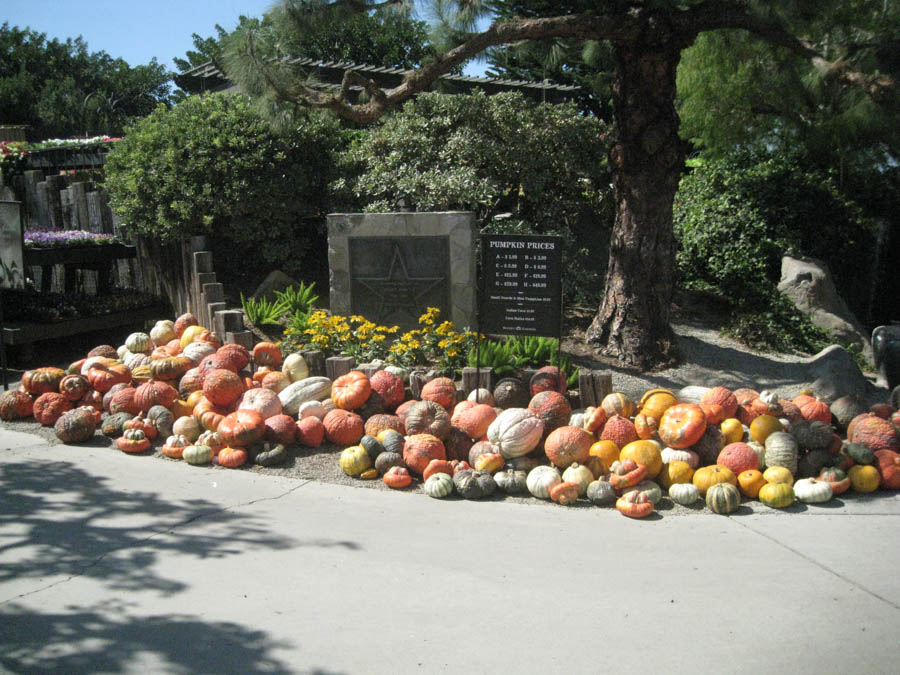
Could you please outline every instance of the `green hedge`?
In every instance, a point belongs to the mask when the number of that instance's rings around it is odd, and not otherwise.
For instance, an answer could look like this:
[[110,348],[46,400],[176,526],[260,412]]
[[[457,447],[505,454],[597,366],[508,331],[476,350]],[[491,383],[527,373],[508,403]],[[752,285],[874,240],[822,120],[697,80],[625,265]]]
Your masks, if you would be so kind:
[[322,240],[324,216],[328,209],[327,185],[334,177],[335,155],[345,136],[332,116],[315,112],[297,111],[293,128],[278,135],[254,110],[246,96],[216,94],[190,97],[171,110],[161,107],[132,127],[110,153],[106,167],[106,182],[111,204],[129,232],[153,236],[166,241],[189,235],[212,234],[221,245],[216,248],[218,264],[244,267],[259,264],[297,274],[311,241]]

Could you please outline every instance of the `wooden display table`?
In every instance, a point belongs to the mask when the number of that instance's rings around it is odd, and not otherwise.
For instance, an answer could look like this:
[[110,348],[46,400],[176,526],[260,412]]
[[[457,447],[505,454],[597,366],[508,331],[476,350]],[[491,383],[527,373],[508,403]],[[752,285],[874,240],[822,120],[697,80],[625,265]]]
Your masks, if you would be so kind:
[[50,292],[51,275],[53,265],[64,265],[65,269],[64,289],[66,293],[74,292],[76,279],[75,271],[80,268],[98,271],[97,293],[101,295],[108,292],[112,286],[111,276],[114,262],[120,259],[131,259],[136,257],[136,247],[122,244],[103,244],[97,245],[37,248],[26,247],[23,251],[23,260],[25,268],[39,265],[42,269],[41,292]]

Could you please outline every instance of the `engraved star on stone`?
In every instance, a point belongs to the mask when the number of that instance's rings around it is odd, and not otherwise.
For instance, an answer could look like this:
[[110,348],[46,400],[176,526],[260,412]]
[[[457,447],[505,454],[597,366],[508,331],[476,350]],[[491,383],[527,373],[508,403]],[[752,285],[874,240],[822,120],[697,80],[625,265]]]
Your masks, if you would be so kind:
[[446,278],[444,277],[410,277],[404,257],[399,246],[395,244],[389,271],[386,277],[357,277],[357,281],[377,296],[379,304],[376,312],[377,320],[384,321],[394,312],[403,312],[415,320],[424,308],[420,301],[423,296]]

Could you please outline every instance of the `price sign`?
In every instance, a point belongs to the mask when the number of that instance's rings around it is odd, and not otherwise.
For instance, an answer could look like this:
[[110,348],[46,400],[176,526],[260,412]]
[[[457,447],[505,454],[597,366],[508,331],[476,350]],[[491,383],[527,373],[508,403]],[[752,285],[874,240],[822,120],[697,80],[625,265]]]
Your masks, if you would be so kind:
[[546,236],[481,235],[482,250],[482,288],[480,310],[480,332],[507,335],[529,335],[559,337],[561,330],[561,309],[562,238]]

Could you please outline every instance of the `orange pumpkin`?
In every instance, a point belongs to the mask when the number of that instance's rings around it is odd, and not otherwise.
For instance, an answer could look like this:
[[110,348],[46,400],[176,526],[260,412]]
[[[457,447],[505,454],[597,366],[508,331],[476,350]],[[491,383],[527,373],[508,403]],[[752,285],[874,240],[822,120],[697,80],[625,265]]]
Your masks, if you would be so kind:
[[665,410],[678,402],[674,393],[667,389],[658,388],[649,390],[641,397],[638,407],[640,412],[648,418],[654,419],[658,422]]
[[603,426],[606,422],[608,417],[606,411],[600,406],[589,406],[585,411],[582,426],[587,432],[594,434],[601,430]]
[[354,370],[340,376],[333,381],[331,392],[331,398],[337,408],[348,410],[353,410],[362,406],[371,395],[371,384],[368,377],[361,371]]
[[565,374],[560,371],[558,367],[554,366],[546,366],[539,369],[531,378],[529,382],[531,397],[543,391],[556,391],[562,394],[566,393],[567,387]]
[[656,417],[647,416],[642,412],[635,415],[634,427],[639,439],[646,440],[650,440],[658,437],[658,429],[659,421]]
[[699,405],[688,403],[679,403],[667,409],[660,420],[659,431],[659,436],[662,442],[668,446],[676,449],[687,448],[695,444],[702,436],[706,429],[706,414]]
[[568,426],[561,426],[552,431],[548,436],[544,445],[544,450],[551,463],[560,468],[566,468],[574,462],[581,464],[586,463],[590,455],[590,451],[593,441],[592,435],[580,427]]
[[603,466],[603,474],[609,471],[614,462],[618,461],[620,450],[619,446],[611,440],[601,440],[592,444],[589,450],[589,455],[598,459]]
[[430,462],[435,459],[446,460],[445,446],[441,440],[435,436],[428,434],[417,434],[407,437],[403,450],[403,461],[411,471],[422,475]]
[[654,479],[658,476],[662,469],[663,465],[660,451],[657,445],[651,441],[643,440],[637,440],[627,444],[620,450],[620,460],[631,459],[637,464],[644,464],[647,468],[647,478]]
[[793,403],[798,407],[803,418],[810,421],[820,421],[826,424],[831,424],[832,416],[830,408],[828,404],[814,397],[800,394],[793,399]]
[[395,489],[401,489],[409,486],[412,482],[412,477],[406,468],[398,466],[393,466],[383,475],[383,482],[389,487]]
[[[479,439],[485,436],[490,425],[497,417],[496,410],[490,405],[464,401],[457,406],[451,419],[451,424],[464,432],[470,439]],[[461,408],[465,404],[471,404]]]
[[403,380],[398,375],[386,370],[379,370],[373,374],[370,380],[370,384],[373,390],[381,396],[384,406],[390,410],[394,409],[403,402],[405,395],[405,390]]
[[732,391],[722,386],[716,386],[707,391],[701,398],[699,404],[703,410],[706,417],[707,424],[719,424],[725,419],[732,417],[736,414],[738,406],[738,399]]
[[202,428],[209,431],[216,431],[220,423],[229,412],[227,408],[222,406],[217,406],[203,396],[194,407],[192,415]]
[[210,371],[204,378],[202,389],[205,397],[211,402],[216,405],[227,407],[235,404],[245,390],[244,382],[237,374],[228,369],[223,368]]
[[718,483],[727,482],[737,486],[737,480],[734,474],[729,468],[715,465],[710,465],[701,468],[694,472],[692,479],[693,484],[696,485],[701,495],[705,497],[708,488]]
[[248,456],[246,450],[242,448],[223,447],[216,456],[216,463],[221,466],[229,468],[236,468],[241,466],[246,463]]
[[648,495],[644,492],[640,490],[632,490],[616,500],[616,509],[625,516],[632,518],[642,518],[647,516],[653,512],[654,507]]
[[398,415],[380,414],[376,414],[367,419],[364,426],[365,434],[375,437],[381,432],[388,429],[392,429],[402,434],[405,434],[405,425],[402,419]]
[[716,461],[717,465],[727,467],[736,475],[748,470],[759,470],[759,457],[752,447],[745,443],[741,442],[737,442],[726,445],[720,452]]
[[197,318],[191,313],[185,313],[177,318],[174,324],[175,335],[180,338],[185,331],[190,326],[195,326],[199,324]]
[[876,450],[875,455],[878,468],[881,478],[881,487],[889,489],[900,489],[900,454],[891,450]]
[[328,412],[322,421],[326,438],[329,442],[344,446],[352,446],[359,442],[364,434],[364,422],[359,415],[351,411],[338,408]]
[[160,405],[167,408],[177,399],[178,393],[172,386],[165,382],[161,381],[148,381],[138,386],[134,393],[134,400],[140,411],[146,413],[155,405]]
[[606,411],[608,417],[615,415],[619,415],[625,418],[629,418],[635,413],[635,404],[628,396],[620,392],[614,392],[605,396],[601,403],[601,407]]
[[424,481],[427,481],[430,476],[439,473],[444,473],[452,476],[454,468],[449,461],[441,459],[433,459],[428,464],[422,474]]
[[53,426],[61,415],[65,412],[73,408],[73,402],[68,399],[58,392],[47,392],[39,395],[34,401],[33,406],[32,413],[36,421],[40,422],[43,426]]
[[71,401],[76,401],[82,398],[91,388],[89,381],[84,377],[79,374],[70,374],[61,379],[59,385],[59,392]]
[[132,379],[132,373],[125,364],[115,361],[106,360],[106,362],[98,362],[92,365],[88,370],[87,377],[90,382],[92,387],[99,392],[104,393],[116,384],[121,383],[129,384]]
[[222,419],[216,430],[220,434],[227,445],[234,447],[246,447],[262,439],[266,430],[264,419],[258,412],[250,410],[238,410],[227,415]]
[[282,355],[280,347],[276,344],[271,342],[260,342],[254,346],[252,354],[254,362],[258,366],[264,366],[272,368],[279,368],[282,362]]
[[738,473],[737,478],[738,486],[741,492],[746,498],[757,499],[760,489],[768,483],[760,470],[753,469],[749,469]]
[[224,360],[236,372],[240,371],[248,365],[250,361],[251,355],[247,349],[241,345],[235,344],[225,344],[217,349],[216,354],[219,358]]
[[577,482],[563,482],[557,483],[550,488],[549,495],[551,500],[562,505],[568,505],[577,501],[581,487]]
[[456,387],[452,380],[446,377],[439,377],[431,380],[423,386],[420,395],[421,400],[429,400],[439,404],[448,411],[452,410],[456,403],[457,392]]
[[28,393],[34,395],[38,395],[50,392],[58,393],[60,383],[67,373],[63,370],[55,367],[43,367],[26,371],[22,376],[21,381],[23,389]]

